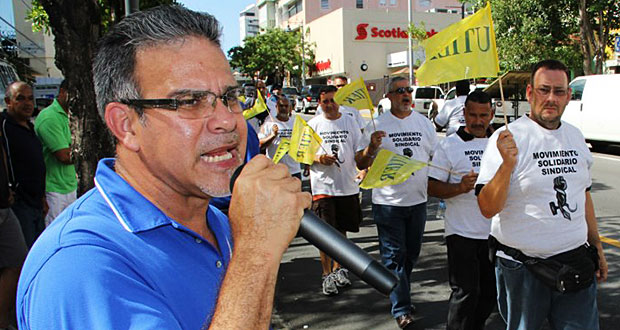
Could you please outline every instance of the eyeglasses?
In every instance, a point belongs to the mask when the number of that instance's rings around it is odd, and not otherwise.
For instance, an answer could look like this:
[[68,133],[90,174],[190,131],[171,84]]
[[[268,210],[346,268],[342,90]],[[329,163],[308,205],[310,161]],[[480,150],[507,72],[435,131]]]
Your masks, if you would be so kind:
[[539,95],[543,96],[547,96],[551,93],[552,93],[556,96],[560,96],[561,97],[566,95],[568,91],[566,90],[568,89],[552,89],[548,87],[538,87],[534,89]]
[[176,110],[179,117],[186,119],[199,119],[212,116],[215,111],[217,101],[219,98],[231,113],[241,113],[243,110],[239,102],[238,97],[242,94],[240,89],[233,88],[220,95],[214,93],[209,91],[200,91],[185,93],[169,99],[122,99],[120,103],[139,108],[155,108],[169,110]]
[[338,88],[341,88],[347,85],[345,84],[340,84],[338,85],[334,85]]
[[409,93],[409,94],[413,92],[413,88],[411,87],[401,87],[396,89],[392,91],[391,92],[391,93],[395,93],[400,94]]

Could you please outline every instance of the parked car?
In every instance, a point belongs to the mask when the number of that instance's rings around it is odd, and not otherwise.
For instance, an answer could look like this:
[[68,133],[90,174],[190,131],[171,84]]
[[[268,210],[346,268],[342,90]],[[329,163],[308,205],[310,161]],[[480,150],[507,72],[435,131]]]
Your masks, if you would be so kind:
[[[428,117],[430,118],[434,118],[438,113],[438,112],[448,100],[454,99],[456,96],[456,87],[452,87],[444,96],[443,100],[439,101],[441,102],[436,102],[437,107],[435,108],[434,106]],[[470,84],[470,93],[476,90],[480,90],[481,91],[485,89],[485,88],[489,86],[488,84]]]
[[307,114],[311,110],[316,110],[319,101],[318,98],[320,89],[328,85],[320,84],[314,84],[310,85],[307,85],[302,88],[301,95],[300,99],[302,104],[301,107],[296,107],[296,111],[302,111]]
[[[436,108],[437,101],[442,104],[444,95],[443,90],[437,86],[412,86],[413,90],[412,95],[412,109],[428,117],[429,110]],[[379,101],[377,108],[378,113],[380,114],[391,109],[391,101],[386,97],[385,97]]]
[[593,75],[577,77],[570,84],[572,92],[570,101],[563,114],[562,119],[580,129],[586,139],[591,144],[594,149],[605,146],[608,144],[616,144],[620,143],[620,98],[618,94],[620,83],[620,74],[606,74],[604,75]]
[[296,87],[283,87],[281,93],[282,95],[286,96],[290,103],[290,105],[292,109],[296,109],[296,106],[297,100],[299,96],[299,92]]

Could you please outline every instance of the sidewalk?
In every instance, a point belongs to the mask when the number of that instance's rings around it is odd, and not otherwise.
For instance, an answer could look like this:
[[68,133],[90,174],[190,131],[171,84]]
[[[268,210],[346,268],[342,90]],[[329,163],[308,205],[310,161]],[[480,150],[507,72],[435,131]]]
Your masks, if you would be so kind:
[[[389,299],[376,291],[353,275],[351,277],[353,283],[351,287],[342,289],[339,295],[330,298],[321,294],[321,270],[317,249],[301,238],[296,238],[291,244],[282,261],[277,285],[274,312],[274,329],[370,329],[374,330],[391,329],[399,329],[391,316]],[[447,302],[450,290],[447,280],[447,270],[446,249],[443,237],[443,221],[435,219],[436,199],[432,198],[428,205],[428,216],[421,255],[412,276],[412,300],[417,307],[415,329],[445,329],[445,321],[447,314]],[[350,239],[378,260],[379,258],[376,228],[371,219],[370,191],[363,191],[362,206],[364,217],[359,233],[349,234]],[[495,313],[490,318],[487,329],[503,329],[504,325],[499,315]]]

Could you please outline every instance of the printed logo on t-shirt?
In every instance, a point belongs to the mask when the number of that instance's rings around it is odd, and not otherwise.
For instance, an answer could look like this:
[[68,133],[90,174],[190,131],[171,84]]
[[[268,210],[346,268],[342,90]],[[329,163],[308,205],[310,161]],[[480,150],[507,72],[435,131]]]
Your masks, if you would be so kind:
[[342,164],[346,161],[341,159],[339,156],[339,145],[335,144],[332,144],[331,146],[331,150],[332,154],[336,159],[339,164]]
[[411,146],[414,147],[419,147],[422,139],[422,133],[415,131],[410,131],[408,132],[399,132],[391,133],[387,136],[393,141],[395,147],[399,148]]
[[472,168],[479,168],[480,166],[482,154],[483,154],[484,150],[477,150],[473,149],[475,150],[464,150],[464,155],[468,158],[471,163]]
[[552,214],[556,216],[559,210],[565,219],[571,221],[571,214],[569,213],[573,213],[578,209],[576,204],[573,210],[567,202],[567,196],[566,191],[568,184],[563,176],[559,176],[554,179],[554,189],[556,193],[557,204],[553,202],[549,203]]
[[278,134],[279,137],[284,138],[290,138],[292,134],[292,128],[289,128],[279,127]]
[[320,137],[322,138],[323,142],[327,144],[331,144],[346,143],[348,138],[349,132],[348,130],[341,130],[337,131],[325,131],[319,132]]
[[575,167],[578,162],[578,154],[577,150],[556,150],[550,151],[534,152],[532,155],[541,171],[542,176],[559,174],[574,173],[578,172]]

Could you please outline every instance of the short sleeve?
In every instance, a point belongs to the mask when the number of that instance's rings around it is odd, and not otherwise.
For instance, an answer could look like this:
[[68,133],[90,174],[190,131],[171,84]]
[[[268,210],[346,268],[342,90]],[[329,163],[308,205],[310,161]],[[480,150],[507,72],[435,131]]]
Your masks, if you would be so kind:
[[450,177],[450,173],[437,167],[448,169],[452,169],[452,165],[445,150],[447,147],[446,139],[443,139],[438,145],[432,159],[432,164],[438,167],[429,166],[429,172],[428,176],[443,182],[448,182]]
[[450,103],[452,102],[446,102],[438,112],[437,116],[434,119],[435,123],[440,126],[446,126],[448,121],[448,117],[450,108]]
[[488,183],[492,179],[499,168],[503,161],[502,157],[497,148],[497,142],[498,136],[500,131],[498,130],[490,137],[482,157],[480,171],[475,185],[484,185]]
[[54,120],[47,119],[43,119],[35,128],[37,135],[41,141],[51,152],[55,152],[63,149],[70,148],[69,144],[66,140],[63,130],[62,122]]

